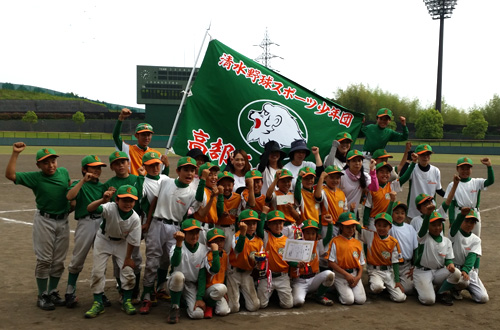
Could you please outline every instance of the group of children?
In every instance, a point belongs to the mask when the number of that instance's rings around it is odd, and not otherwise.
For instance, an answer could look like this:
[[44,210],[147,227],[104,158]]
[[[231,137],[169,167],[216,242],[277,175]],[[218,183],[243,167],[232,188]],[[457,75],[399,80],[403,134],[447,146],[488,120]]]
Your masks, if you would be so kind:
[[[77,303],[76,284],[91,246],[93,250],[91,286],[95,301],[84,317],[93,318],[104,312],[104,307],[112,304],[104,294],[106,264],[111,256],[124,312],[129,315],[137,314],[134,303],[140,303],[139,314],[148,314],[159,299],[170,297],[169,323],[178,323],[180,306],[185,303],[189,318],[204,318],[238,312],[242,294],[246,310],[253,311],[267,307],[272,294],[276,290],[281,308],[301,307],[308,295],[322,305],[331,306],[333,302],[326,293],[334,288],[341,304],[363,304],[367,298],[361,279],[364,269],[368,272],[369,291],[376,294],[386,290],[393,302],[404,302],[408,294],[416,293],[421,304],[433,304],[437,298],[448,306],[461,297],[461,291],[467,288],[476,302],[488,302],[488,294],[477,274],[481,252],[479,203],[480,193],[495,181],[489,158],[480,160],[488,169],[488,179],[471,178],[472,160],[464,156],[457,161],[457,174],[446,190],[442,191],[439,169],[429,163],[433,148],[426,144],[419,145],[409,156],[409,145],[399,166],[394,167],[386,161],[393,157],[384,150],[386,142],[406,140],[408,132],[402,116],[403,134],[386,128],[393,114],[388,108],[379,110],[376,127],[366,126],[365,151],[351,150],[352,137],[346,132],[339,133],[325,162],[320,161],[318,147],[312,148],[316,163],[304,162],[310,152],[304,140],[295,141],[288,155],[292,162],[282,167],[283,152],[270,140],[261,159],[260,169],[249,169],[244,175],[244,185],[238,184],[234,174],[208,161],[207,156],[193,150],[177,162],[175,179],[170,177],[168,158],[148,146],[153,132],[151,125],[142,123],[136,127],[137,145],[128,145],[120,139],[121,122],[130,115],[129,109],[123,109],[113,135],[118,150],[109,155],[109,165],[116,175],[103,184],[99,180],[104,163],[95,154],[82,158],[82,179],[71,183],[66,169],[57,166],[58,155],[53,149],[43,148],[35,155],[39,172],[16,172],[17,157],[26,148],[23,142],[15,143],[6,171],[6,178],[34,190],[37,207],[33,229],[33,243],[37,261],[35,274],[38,288],[37,306],[44,310],[52,310],[57,306],[75,307]],[[57,290],[69,244],[68,214],[73,211],[77,222],[73,255],[69,266],[67,289],[63,300]],[[314,241],[309,260],[285,261],[283,254],[288,239]],[[146,255],[142,292],[140,296],[141,253],[139,249],[142,237],[145,241]],[[407,205],[396,200],[405,182],[410,182]],[[446,198],[436,213],[434,198],[436,193]],[[443,234],[447,211],[450,222],[448,238]]]

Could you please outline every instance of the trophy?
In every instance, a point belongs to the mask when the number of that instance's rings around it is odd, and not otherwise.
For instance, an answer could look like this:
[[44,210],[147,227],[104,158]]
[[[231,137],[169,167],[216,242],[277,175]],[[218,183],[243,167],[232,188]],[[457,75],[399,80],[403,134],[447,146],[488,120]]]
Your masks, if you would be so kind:
[[264,252],[256,252],[254,256],[255,262],[255,266],[253,270],[252,271],[251,275],[254,279],[255,280],[259,280],[267,278],[268,265],[267,260],[267,254]]

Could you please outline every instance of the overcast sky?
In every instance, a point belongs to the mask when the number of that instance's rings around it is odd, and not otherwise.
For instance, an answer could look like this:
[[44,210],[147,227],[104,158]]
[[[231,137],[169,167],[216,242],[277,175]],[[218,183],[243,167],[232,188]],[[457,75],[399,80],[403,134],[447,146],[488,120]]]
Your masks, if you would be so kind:
[[[434,104],[436,89],[439,21],[431,19],[422,0],[410,0],[248,1],[115,1],[95,0],[49,1],[2,1],[0,8],[1,53],[0,82],[32,85],[64,92],[72,92],[87,98],[131,106],[145,107],[136,103],[136,65],[179,66],[192,66],[206,30],[211,22],[210,36],[250,58],[257,58],[263,50],[256,46],[263,38],[267,27],[271,40],[281,45],[271,47],[271,52],[284,58],[272,60],[271,66],[287,77],[325,97],[333,97],[334,92],[351,84],[364,83],[411,99],[418,98],[423,105]],[[451,19],[445,20],[444,45],[443,96],[447,103],[466,110],[474,105],[483,105],[500,92],[500,48],[499,44],[500,22],[500,0],[459,0]]]

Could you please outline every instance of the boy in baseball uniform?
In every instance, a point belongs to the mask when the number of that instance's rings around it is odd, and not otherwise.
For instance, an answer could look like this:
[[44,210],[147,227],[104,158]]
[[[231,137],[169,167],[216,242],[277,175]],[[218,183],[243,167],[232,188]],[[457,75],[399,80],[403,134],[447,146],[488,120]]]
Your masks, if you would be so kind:
[[430,159],[433,152],[431,146],[427,144],[421,144],[416,147],[415,152],[418,156],[418,162],[411,175],[409,181],[409,190],[407,203],[408,207],[408,217],[413,218],[420,215],[415,203],[415,198],[420,194],[426,194],[434,198],[436,193],[442,197],[443,197],[445,193],[442,188],[441,183],[441,176],[440,171],[437,167],[430,164]]
[[306,295],[312,292],[314,300],[323,305],[328,306],[333,306],[333,301],[326,297],[327,290],[333,285],[335,278],[335,274],[330,270],[325,270],[320,272],[320,256],[324,254],[330,240],[332,232],[333,222],[331,215],[325,215],[325,219],[329,224],[330,229],[328,230],[329,236],[319,239],[320,232],[319,223],[313,220],[309,219],[303,222],[302,230],[304,240],[314,241],[314,246],[310,261],[306,262],[299,262],[297,267],[290,267],[290,272],[292,280],[292,287],[293,303],[294,307],[301,307],[305,302]]
[[406,295],[412,294],[414,289],[413,282],[413,275],[414,267],[412,263],[413,255],[415,250],[418,247],[417,234],[413,227],[405,222],[406,218],[407,206],[404,204],[396,201],[396,193],[391,191],[391,201],[388,212],[389,214],[392,208],[392,214],[393,224],[388,234],[393,237],[398,241],[401,251],[402,260],[399,264],[399,279]]
[[478,275],[479,259],[482,253],[481,244],[481,239],[473,233],[474,226],[479,222],[477,212],[469,208],[462,208],[455,221],[452,225],[449,233],[449,237],[452,243],[454,255],[454,261],[455,267],[459,269],[462,275],[459,282],[453,290],[454,296],[458,299],[462,299],[460,291],[465,289],[469,291],[473,300],[478,303],[485,303],[489,301],[489,296],[483,284]]
[[[456,215],[459,213],[460,209],[465,207],[472,208],[477,213],[478,221],[474,227],[473,233],[479,237],[481,233],[481,221],[479,209],[481,192],[494,183],[494,173],[490,158],[482,158],[481,163],[487,167],[487,179],[479,178],[471,178],[473,162],[469,157],[462,157],[458,159],[456,168],[460,181],[457,188],[448,214],[451,224],[455,219]],[[451,182],[446,189],[445,198],[447,197],[453,186],[453,182]]]
[[429,204],[426,207],[430,214],[425,214],[423,223],[418,233],[418,239],[419,245],[415,254],[415,269],[413,275],[415,289],[418,294],[418,298],[421,303],[425,305],[431,305],[435,303],[436,299],[435,285],[439,287],[437,294],[440,301],[446,305],[453,305],[453,300],[450,291],[459,282],[461,275],[460,269],[454,267],[454,255],[451,241],[446,237],[442,236],[444,218],[437,212],[435,212],[435,204]]
[[245,302],[245,306],[247,310],[252,312],[256,311],[260,308],[260,304],[255,287],[253,278],[251,274],[256,265],[255,258],[256,253],[263,251],[263,241],[256,233],[258,224],[261,220],[257,212],[253,210],[248,209],[242,211],[238,217],[239,223],[239,231],[235,233],[229,258],[231,266],[227,274],[227,284],[229,304],[232,313],[240,311],[240,290]]
[[181,230],[174,234],[175,244],[170,250],[171,272],[167,284],[171,297],[171,308],[166,322],[173,324],[179,322],[181,297],[184,297],[187,307],[187,313],[190,318],[195,319],[200,319],[204,318],[204,312],[206,305],[203,299],[205,295],[206,281],[206,273],[204,269],[204,261],[209,250],[206,245],[199,243],[199,236],[202,231],[201,224],[197,219],[185,219],[180,226]]
[[[71,261],[68,267],[68,280],[66,293],[65,295],[66,307],[72,308],[77,304],[76,289],[76,285],[78,277],[83,268],[85,260],[94,242],[97,231],[101,223],[102,219],[100,214],[95,214],[87,212],[87,206],[92,202],[101,198],[104,192],[104,185],[99,180],[102,171],[102,167],[106,167],[99,157],[94,155],[90,155],[83,158],[81,162],[82,168],[83,179],[73,182],[66,196],[69,201],[76,201],[75,210],[75,218],[78,222],[75,230],[73,254]],[[106,297],[103,301],[108,301]]]
[[203,243],[209,229],[213,228],[217,222],[220,215],[222,215],[224,207],[224,201],[221,190],[219,194],[219,190],[217,184],[217,179],[220,168],[216,165],[207,161],[199,167],[198,173],[200,180],[198,184],[198,188],[203,187],[204,191],[203,200],[199,209],[194,213],[193,217],[201,222],[204,229],[203,237],[201,237]]
[[[277,170],[275,176],[266,193],[266,204],[268,204],[271,210],[280,210],[285,216],[285,223],[283,232],[287,237],[292,239],[297,237],[295,235],[300,229],[295,223],[300,220],[300,216],[296,209],[293,194],[290,190],[293,176],[289,170],[285,169]],[[292,201],[285,204],[278,203],[278,196],[288,196]]]
[[235,179],[233,174],[227,171],[219,172],[217,183],[218,187],[222,187],[222,194],[224,210],[218,219],[216,226],[224,231],[226,239],[224,249],[229,256],[232,246],[232,239],[236,230],[236,221],[241,211],[241,195],[233,191]]
[[262,213],[266,215],[266,221],[268,229],[264,230],[265,221],[261,221],[258,228],[257,235],[263,239],[264,249],[267,254],[268,262],[270,273],[267,281],[263,280],[259,281],[257,291],[260,302],[260,308],[267,308],[272,291],[277,290],[281,308],[293,308],[293,298],[290,284],[289,269],[290,265],[297,267],[297,263],[292,262],[288,263],[282,259],[287,237],[282,232],[285,220],[284,215],[281,211],[275,210],[269,212],[269,207],[264,206]]
[[64,263],[69,245],[69,237],[68,214],[70,207],[66,194],[70,181],[68,171],[64,168],[59,168],[57,162],[58,156],[54,150],[49,148],[43,148],[36,153],[36,166],[41,170],[34,172],[16,172],[16,165],[19,154],[25,150],[26,146],[25,142],[15,142],[13,146],[13,150],[5,171],[6,178],[17,184],[30,188],[34,193],[37,210],[34,217],[33,226],[33,245],[36,257],[36,263],[35,274],[38,290],[37,306],[44,310],[54,310],[56,306],[64,306],[65,302],[59,295],[57,286],[64,269]]
[[[341,177],[344,175],[341,168],[334,166],[328,166],[323,173],[326,175],[324,179],[325,184],[323,188],[324,196],[323,204],[321,202],[321,212],[322,216],[321,227],[322,228],[321,233],[323,237],[325,237],[329,224],[325,220],[323,215],[330,214],[333,219],[333,224],[335,224],[340,215],[344,212],[348,211],[347,199],[344,193],[340,188]],[[333,225],[333,237],[338,236],[338,227]]]
[[105,192],[102,198],[89,204],[87,208],[88,212],[101,214],[103,220],[95,238],[93,253],[93,265],[91,279],[91,290],[94,296],[93,306],[85,314],[85,318],[94,318],[103,313],[104,309],[102,295],[104,291],[106,266],[110,257],[114,257],[120,272],[120,280],[123,297],[122,310],[128,315],[133,315],[137,313],[132,303],[132,296],[136,278],[134,272],[135,265],[131,255],[135,247],[139,247],[141,239],[141,224],[139,216],[133,209],[138,197],[137,189],[130,185],[124,185],[117,188],[115,201],[111,202],[112,197],[115,193],[115,189],[111,188]]
[[265,204],[266,195],[260,193],[263,185],[262,174],[259,170],[249,170],[245,175],[245,180],[246,188],[241,192],[242,200],[242,209],[252,209],[260,213],[262,212],[262,210],[266,203]]
[[[137,138],[137,144],[134,145],[130,145],[122,141],[121,135],[121,130],[124,120],[129,117],[132,113],[131,109],[123,108],[121,111],[113,131],[113,140],[118,151],[123,151],[130,160],[129,167],[130,174],[138,175],[138,168],[142,166],[142,158],[146,152],[155,152],[160,158],[161,153],[149,146],[154,133],[153,128],[150,124],[145,123],[141,123],[137,125],[134,136]],[[168,175],[168,163],[164,170],[164,174]]]
[[392,217],[387,213],[383,212],[375,215],[375,224],[376,232],[362,228],[360,232],[361,233],[360,240],[366,244],[369,281],[371,291],[376,294],[382,292],[385,288],[389,292],[391,300],[395,302],[403,302],[407,299],[399,277],[399,264],[403,261],[398,241],[388,234],[393,222]]
[[[141,298],[141,306],[139,310],[139,314],[148,314],[156,299],[154,288],[154,278],[150,275],[157,272],[159,265],[151,263],[155,258],[155,253],[161,253],[160,268],[168,269],[169,251],[165,249],[159,251],[156,247],[161,226],[161,222],[152,222],[147,234],[144,235],[146,246],[146,257],[145,274],[143,282],[143,292]],[[143,191],[142,198],[140,202],[142,212],[141,223],[145,222],[151,204],[154,198],[158,193],[161,182],[169,177],[160,173],[162,164],[169,163],[165,161],[166,155],[159,156],[154,152],[148,152],[144,154],[142,161],[143,166],[138,169],[140,175],[144,176]],[[158,279],[159,284],[166,281],[166,273],[161,272],[157,275],[164,277]]]
[[299,226],[304,220],[311,219],[319,223],[319,210],[320,206],[319,204],[323,202],[323,184],[326,173],[321,175],[315,188],[314,183],[316,177],[316,173],[314,169],[309,167],[304,167],[300,169],[295,187],[294,196],[300,208],[300,220],[298,224]]
[[[144,178],[143,176],[139,176],[129,173],[130,164],[130,160],[127,154],[122,151],[114,151],[109,157],[110,169],[115,172],[115,176],[109,179],[104,185],[104,189],[107,190],[112,187],[116,190],[123,185],[129,185],[133,186],[137,189],[139,201],[142,199],[142,189]],[[136,266],[134,270],[137,279],[132,298],[134,304],[139,304],[139,287],[141,272],[142,256],[139,247],[136,247],[133,252],[132,257]],[[121,298],[122,292],[120,278],[120,270],[116,263],[116,258],[113,258],[114,267],[113,272],[117,282],[117,287]],[[134,209],[138,215],[142,214],[140,203],[138,202],[134,204]]]
[[144,285],[147,292],[152,292],[155,278],[158,274],[158,282],[157,289],[159,294],[164,292],[163,286],[168,270],[169,263],[163,259],[163,255],[166,250],[170,256],[170,250],[175,244],[174,234],[180,230],[180,224],[187,216],[188,212],[191,207],[196,211],[199,207],[200,203],[203,199],[204,189],[203,185],[196,190],[190,185],[194,178],[196,171],[196,163],[193,157],[183,157],[178,160],[176,172],[178,176],[176,179],[166,177],[160,181],[159,186],[150,204],[146,222],[143,226],[143,233],[147,233],[149,245],[147,247],[149,251],[148,256],[144,279]]
[[206,290],[204,298],[206,305],[204,313],[204,318],[212,318],[213,312],[217,315],[224,316],[231,312],[226,299],[227,288],[225,284],[226,273],[228,266],[228,255],[224,250],[225,240],[224,231],[218,228],[214,228],[209,230],[206,238],[207,244],[210,248],[205,260],[206,280]]
[[365,262],[362,243],[354,237],[356,232],[356,226],[360,225],[353,212],[344,212],[339,217],[336,224],[339,228],[339,235],[333,238],[330,243],[327,258],[329,266],[335,273],[335,278],[334,285],[339,295],[339,299],[342,305],[364,304],[366,300],[366,294],[361,279]]

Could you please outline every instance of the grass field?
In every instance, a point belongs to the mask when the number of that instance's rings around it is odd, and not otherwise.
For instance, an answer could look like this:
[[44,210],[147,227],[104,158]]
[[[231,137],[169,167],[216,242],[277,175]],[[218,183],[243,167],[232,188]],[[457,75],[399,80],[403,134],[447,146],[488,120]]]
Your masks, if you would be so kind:
[[[111,154],[115,149],[112,147],[66,147],[58,146],[53,148],[61,155],[80,155],[82,156],[90,154],[105,155]],[[433,163],[443,163],[454,164],[460,157],[469,155],[445,154],[433,154],[431,159]],[[486,156],[490,158],[493,164],[500,164],[500,155],[473,155],[469,156],[475,164],[480,164],[480,159]],[[22,154],[30,154],[34,155],[41,148],[37,146],[28,146]],[[0,146],[0,155],[9,155],[12,150],[12,146]],[[390,162],[391,164],[396,165],[403,155],[400,153],[393,153],[394,158]]]

